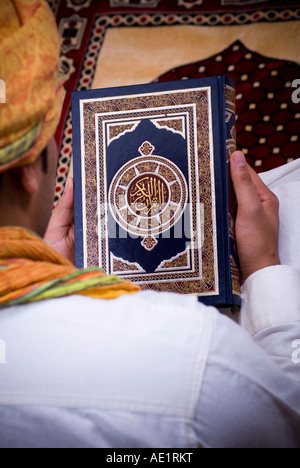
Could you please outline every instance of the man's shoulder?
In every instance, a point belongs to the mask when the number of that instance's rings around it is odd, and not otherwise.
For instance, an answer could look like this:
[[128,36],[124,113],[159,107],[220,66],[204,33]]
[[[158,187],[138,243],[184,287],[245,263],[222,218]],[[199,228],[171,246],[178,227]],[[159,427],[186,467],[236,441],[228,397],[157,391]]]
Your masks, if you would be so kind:
[[[75,296],[7,309],[0,318],[2,339],[6,342],[7,365],[0,368],[0,404],[12,404],[17,397],[20,404],[46,405],[73,406],[91,405],[99,409],[135,410],[148,412],[152,410],[185,417],[192,397],[196,402],[209,350],[212,321],[208,312],[192,298],[174,297],[169,294],[141,293],[131,296],[124,296],[116,300],[107,301]],[[26,368],[26,374],[21,373]]]

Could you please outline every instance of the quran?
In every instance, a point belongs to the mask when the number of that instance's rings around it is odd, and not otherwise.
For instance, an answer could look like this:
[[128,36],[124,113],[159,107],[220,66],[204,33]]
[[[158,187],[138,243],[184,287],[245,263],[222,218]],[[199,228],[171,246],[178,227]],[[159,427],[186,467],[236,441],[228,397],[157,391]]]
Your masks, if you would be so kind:
[[100,267],[107,274],[112,274],[139,284],[142,289],[194,295],[202,302],[222,307],[240,304],[238,261],[234,241],[234,202],[229,175],[228,159],[235,150],[235,82],[225,76],[207,78],[72,92],[73,145],[76,267]]

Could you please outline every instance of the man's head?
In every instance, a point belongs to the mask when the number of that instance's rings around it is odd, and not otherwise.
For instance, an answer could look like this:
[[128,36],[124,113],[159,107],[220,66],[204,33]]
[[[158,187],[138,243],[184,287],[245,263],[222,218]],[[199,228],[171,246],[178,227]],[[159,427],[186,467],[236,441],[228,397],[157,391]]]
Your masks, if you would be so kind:
[[0,226],[15,225],[27,228],[43,236],[47,227],[53,206],[54,194],[56,177],[57,157],[57,147],[54,138],[52,138],[40,155],[34,162],[13,168],[3,173],[0,180],[0,207],[1,213],[0,222]]
[[1,0],[0,29],[0,78],[6,82],[6,104],[0,104],[0,172],[1,176],[0,197],[1,225],[13,224],[23,226],[36,231],[42,235],[46,228],[53,203],[57,158],[57,149],[53,138],[59,118],[64,92],[62,87],[64,79],[59,73],[59,38],[55,20],[47,3],[43,0]]

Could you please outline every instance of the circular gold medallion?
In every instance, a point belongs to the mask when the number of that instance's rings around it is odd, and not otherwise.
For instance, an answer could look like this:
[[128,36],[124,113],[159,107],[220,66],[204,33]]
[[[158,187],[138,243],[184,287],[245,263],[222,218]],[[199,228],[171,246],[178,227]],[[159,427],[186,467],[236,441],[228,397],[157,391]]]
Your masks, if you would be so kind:
[[109,204],[111,212],[115,220],[123,229],[131,234],[143,237],[142,245],[147,250],[152,250],[158,243],[156,236],[171,229],[180,218],[185,210],[188,198],[187,183],[181,170],[172,162],[165,158],[151,154],[148,156],[144,156],[131,160],[120,169],[115,176],[109,188]]

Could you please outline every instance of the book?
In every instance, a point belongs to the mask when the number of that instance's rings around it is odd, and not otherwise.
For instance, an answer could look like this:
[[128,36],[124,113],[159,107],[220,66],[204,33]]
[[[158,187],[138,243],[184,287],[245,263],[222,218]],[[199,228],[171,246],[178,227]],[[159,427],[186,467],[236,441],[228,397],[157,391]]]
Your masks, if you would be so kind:
[[235,82],[225,76],[198,79],[72,92],[73,148],[76,264],[77,268],[98,266],[107,274],[112,274],[139,284],[142,289],[194,295],[207,305],[223,306],[240,305],[239,274],[234,238],[234,206],[229,174],[228,158],[235,150]]

